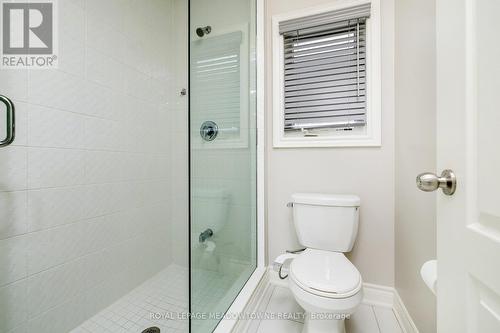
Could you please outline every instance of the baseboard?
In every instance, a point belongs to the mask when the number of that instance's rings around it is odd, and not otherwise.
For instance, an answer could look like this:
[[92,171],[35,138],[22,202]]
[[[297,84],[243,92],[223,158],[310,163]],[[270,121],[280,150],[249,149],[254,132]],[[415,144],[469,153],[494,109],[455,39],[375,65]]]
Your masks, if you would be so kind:
[[393,310],[400,325],[405,333],[419,333],[417,328],[405,306],[401,298],[396,290],[394,290],[394,303]]
[[[368,283],[363,283],[364,294],[363,303],[374,306],[390,308],[392,309],[404,333],[419,333],[417,328],[414,323],[396,289],[392,287],[385,286]],[[272,268],[268,268],[265,274],[244,310],[244,313],[252,313],[262,308],[264,302],[268,301],[268,297],[267,292],[271,286],[275,286],[288,287],[287,280],[280,279],[277,273],[272,270]],[[232,332],[248,332],[248,328],[251,324],[251,320],[239,320]]]
[[404,333],[419,333],[419,332],[403,302],[396,289],[392,287],[383,286],[369,283],[364,283],[364,296],[363,303],[375,306],[391,308],[393,311]]
[[363,302],[365,304],[389,308],[393,308],[395,295],[395,288],[385,286],[368,283],[364,283],[363,286],[364,295]]

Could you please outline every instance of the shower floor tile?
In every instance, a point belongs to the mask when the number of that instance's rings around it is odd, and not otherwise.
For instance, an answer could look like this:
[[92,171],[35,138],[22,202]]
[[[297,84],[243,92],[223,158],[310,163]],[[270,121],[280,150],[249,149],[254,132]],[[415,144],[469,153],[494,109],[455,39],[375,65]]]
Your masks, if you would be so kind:
[[188,332],[188,323],[181,315],[188,311],[187,306],[188,299],[187,286],[188,272],[187,268],[176,265],[171,265],[121,298],[74,329],[71,333],[127,333],[131,332],[138,333],[149,327],[156,326],[163,332]]
[[[139,333],[149,327],[155,326],[161,329],[161,333],[171,333],[188,332],[188,322],[185,316],[188,312],[188,268],[176,265],[171,265],[146,281],[130,292],[74,329],[71,333]],[[235,281],[234,275],[223,274],[214,271],[200,270],[194,270],[192,284],[197,286],[195,295],[193,295],[193,311],[209,311],[220,308],[219,302],[228,294],[228,287],[233,285]],[[193,325],[202,330],[204,326],[211,327],[217,323],[212,322],[206,321],[194,321]],[[234,294],[229,287],[229,295]]]

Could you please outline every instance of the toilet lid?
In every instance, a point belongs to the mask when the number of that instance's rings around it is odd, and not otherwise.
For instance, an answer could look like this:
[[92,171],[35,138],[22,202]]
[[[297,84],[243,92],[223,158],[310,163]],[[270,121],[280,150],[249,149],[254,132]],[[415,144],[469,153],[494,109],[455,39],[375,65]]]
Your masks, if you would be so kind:
[[327,296],[332,293],[331,297],[338,297],[342,295],[348,296],[360,290],[362,284],[361,275],[354,265],[345,257],[343,253],[319,250],[311,249],[307,249],[292,261],[290,268],[290,277],[304,289],[312,293]]

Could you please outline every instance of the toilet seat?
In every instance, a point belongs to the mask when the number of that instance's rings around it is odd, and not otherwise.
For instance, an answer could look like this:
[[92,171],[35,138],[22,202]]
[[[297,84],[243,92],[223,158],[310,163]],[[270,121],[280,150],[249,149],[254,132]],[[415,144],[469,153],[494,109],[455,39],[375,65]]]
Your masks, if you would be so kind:
[[343,253],[311,249],[307,249],[292,261],[289,274],[291,279],[302,289],[314,295],[331,298],[345,298],[350,297],[358,293],[362,287],[362,281],[360,273],[352,263],[345,257]]

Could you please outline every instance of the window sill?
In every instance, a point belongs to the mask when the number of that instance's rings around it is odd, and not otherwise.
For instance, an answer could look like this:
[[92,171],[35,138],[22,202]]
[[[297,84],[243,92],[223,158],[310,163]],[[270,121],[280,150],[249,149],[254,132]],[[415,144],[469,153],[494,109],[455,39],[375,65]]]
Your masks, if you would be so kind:
[[324,137],[303,137],[281,138],[278,139],[273,142],[273,148],[331,148],[354,147],[381,147],[381,140],[378,138],[373,138],[364,136],[362,137],[344,137],[340,138]]

